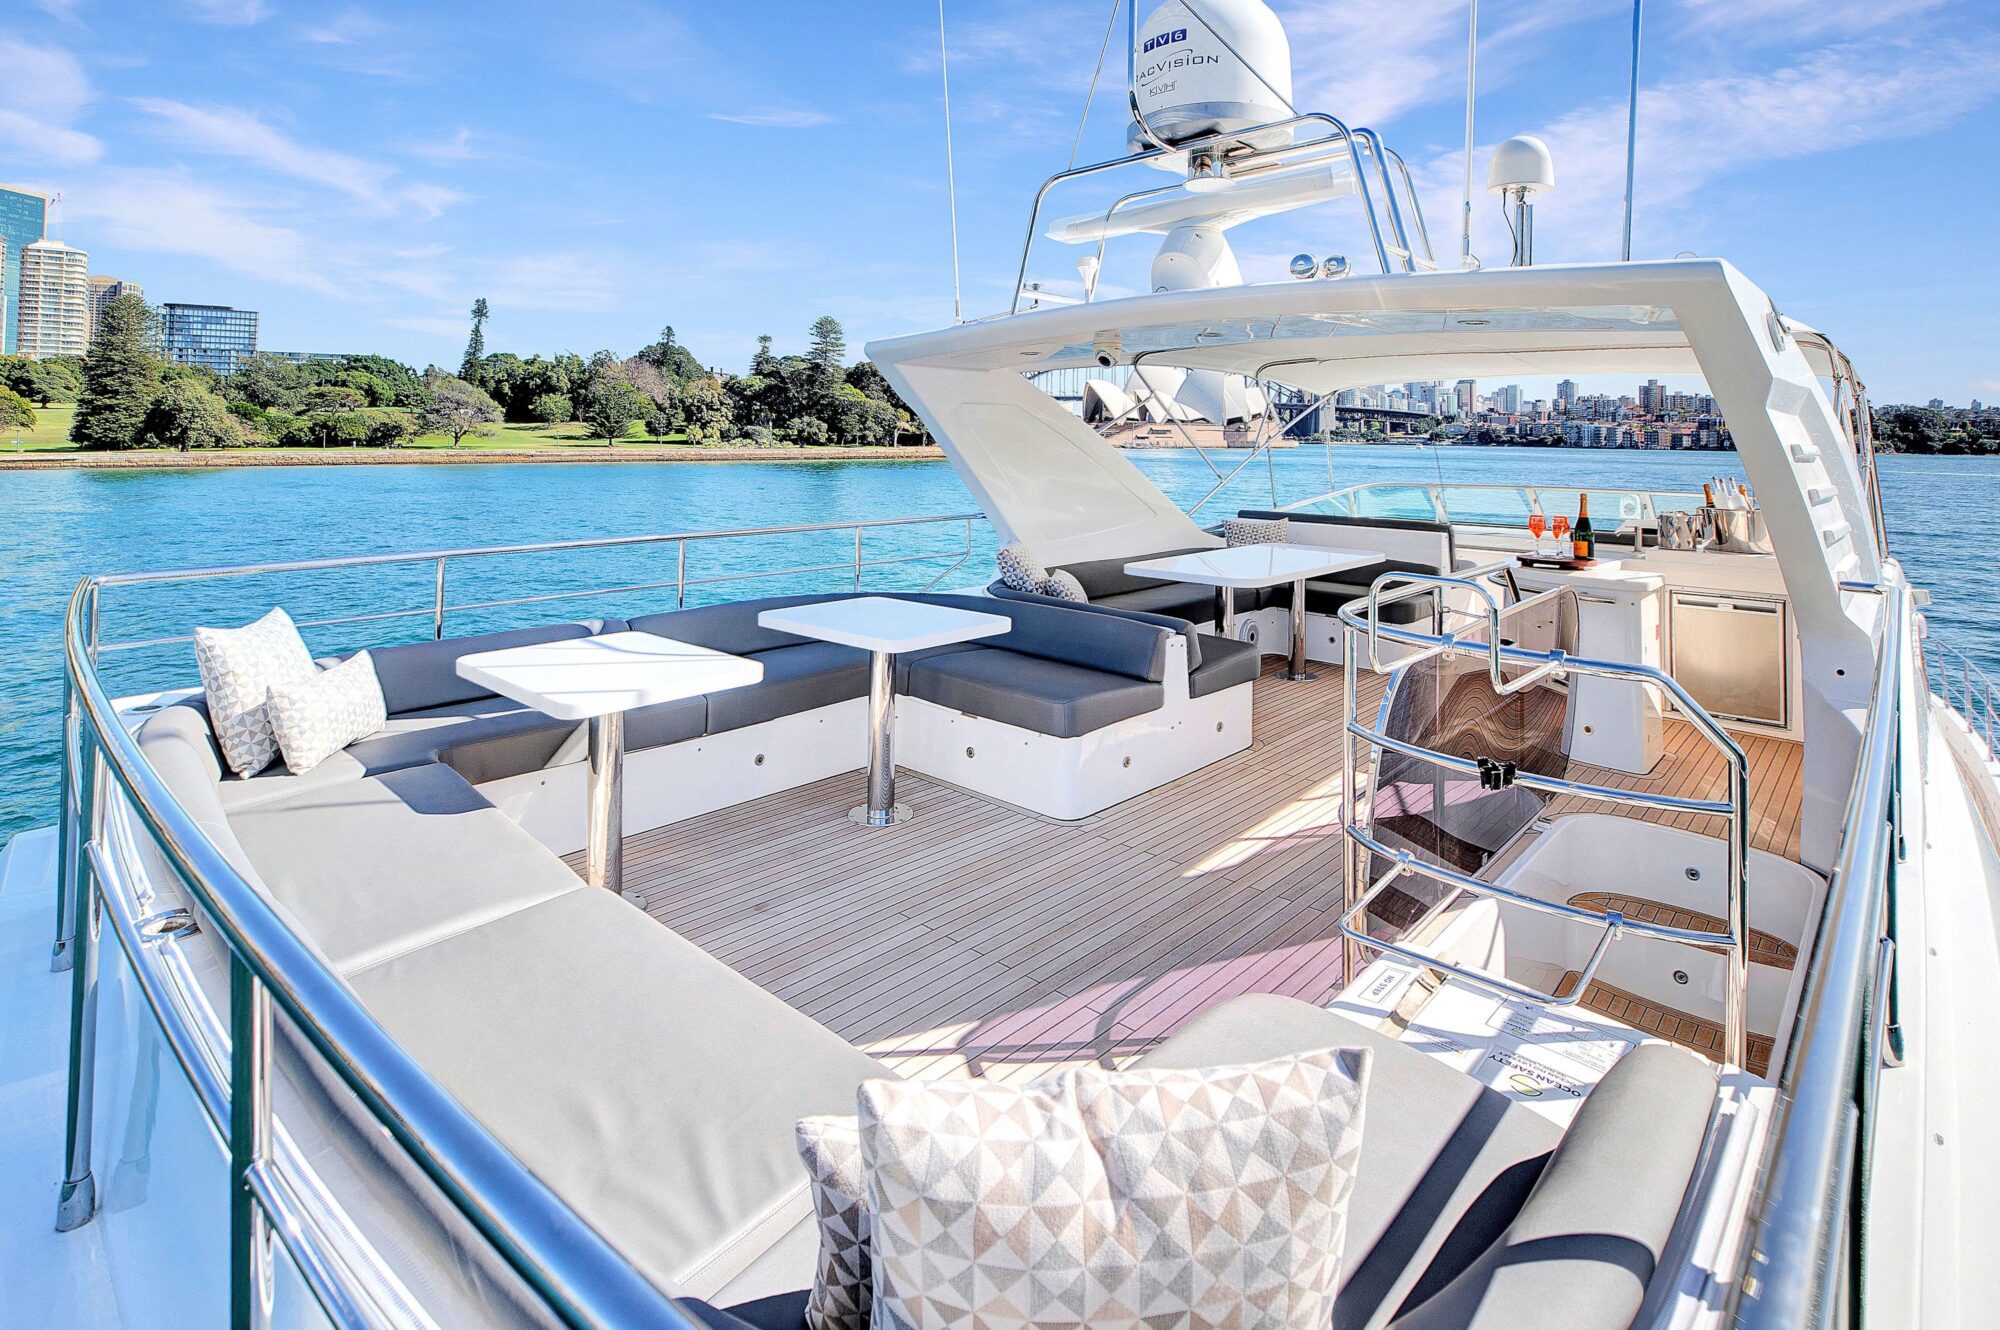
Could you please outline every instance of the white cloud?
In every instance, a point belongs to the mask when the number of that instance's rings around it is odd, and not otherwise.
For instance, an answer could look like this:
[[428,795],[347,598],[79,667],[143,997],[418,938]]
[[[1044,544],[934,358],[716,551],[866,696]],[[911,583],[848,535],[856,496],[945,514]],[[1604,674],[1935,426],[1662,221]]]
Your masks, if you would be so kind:
[[1681,6],[1691,27],[1698,29],[1730,29],[1731,38],[1764,36],[1794,42],[1832,34],[1851,34],[1883,28],[1941,8],[1946,0],[1682,0]]
[[34,89],[33,97],[10,98],[10,104],[0,108],[0,144],[26,159],[73,166],[94,161],[102,154],[103,145],[97,138],[73,127],[92,100],[92,90],[80,64],[65,51],[54,47],[40,47],[0,36],[0,88]]
[[513,256],[488,266],[478,284],[495,306],[538,311],[598,311],[610,308],[628,284],[621,276],[622,266],[603,255],[573,252]]
[[171,141],[192,149],[243,160],[278,173],[334,190],[382,212],[408,208],[427,221],[466,196],[446,187],[419,183],[392,187],[393,168],[346,153],[303,145],[268,126],[253,113],[235,108],[205,108],[163,98],[136,98],[131,105],[157,119]]
[[240,26],[257,23],[267,15],[269,9],[263,0],[184,0],[185,6],[197,20],[221,25]]
[[819,110],[775,107],[766,107],[731,113],[711,112],[706,118],[722,122],[757,127],[792,129],[817,127],[832,123],[834,117]]
[[409,145],[406,150],[410,155],[434,164],[446,164],[477,160],[490,155],[486,150],[476,145],[470,127],[461,127],[456,133],[439,139],[419,141]]
[[199,257],[226,269],[343,299],[351,293],[351,283],[335,280],[332,270],[341,260],[294,229],[264,221],[242,203],[240,192],[216,190],[173,172],[116,170],[97,175],[66,190],[64,202],[68,219],[85,224],[93,238],[115,248]]
[[[1985,74],[2000,53],[2000,40],[1988,38],[1949,45],[1880,42],[1826,47],[1759,76],[1728,75],[1663,84],[1641,90],[1635,253],[1641,256],[1672,254],[1683,246],[1667,237],[1687,225],[1705,186],[1752,167],[1866,144],[1916,137],[1944,128],[2000,95]],[[1622,225],[1626,130],[1624,102],[1574,110],[1535,132],[1548,142],[1556,160],[1557,188],[1537,203],[1538,258],[1548,262],[1616,257]],[[1456,217],[1462,157],[1445,153],[1424,172],[1431,217]],[[1475,200],[1475,252],[1501,262],[1509,248],[1496,202],[1484,195]],[[1492,148],[1489,144],[1478,151],[1481,171]],[[1449,239],[1440,239],[1441,250],[1456,248]]]

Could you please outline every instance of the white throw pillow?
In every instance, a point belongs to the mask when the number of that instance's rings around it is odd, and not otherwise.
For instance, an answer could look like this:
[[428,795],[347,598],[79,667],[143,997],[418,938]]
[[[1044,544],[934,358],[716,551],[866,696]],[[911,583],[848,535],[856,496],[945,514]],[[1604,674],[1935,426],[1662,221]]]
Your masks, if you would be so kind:
[[1261,544],[1283,544],[1289,540],[1289,519],[1252,519],[1239,517],[1225,519],[1222,524],[1226,545],[1232,547]]
[[859,1127],[868,1203],[872,1321],[877,1327],[916,1330],[972,1325],[1001,1330],[1060,1324],[1114,1330],[1165,1325],[1270,1330],[1323,1330],[1331,1323],[1349,1200],[1358,1163],[1370,1053],[1363,1049],[1331,1049],[1234,1068],[1113,1072],[1084,1067],[1024,1088],[984,1082],[865,1081],[859,1093]]
[[193,632],[194,650],[212,728],[228,766],[240,776],[251,776],[267,766],[278,750],[265,704],[272,686],[311,679],[317,669],[293,622],[284,610],[275,608],[254,623],[234,629],[196,627]]
[[1036,592],[1047,578],[1047,571],[1021,541],[1013,541],[1001,547],[996,553],[996,565],[1002,584],[1013,590],[1029,593]]
[[1057,599],[1079,603],[1088,603],[1088,596],[1078,579],[1067,570],[1058,570],[1048,576],[1038,589],[1042,595]]
[[267,706],[272,730],[289,772],[305,773],[351,743],[380,731],[387,722],[385,702],[369,652],[363,651],[304,680],[275,685],[269,691]]

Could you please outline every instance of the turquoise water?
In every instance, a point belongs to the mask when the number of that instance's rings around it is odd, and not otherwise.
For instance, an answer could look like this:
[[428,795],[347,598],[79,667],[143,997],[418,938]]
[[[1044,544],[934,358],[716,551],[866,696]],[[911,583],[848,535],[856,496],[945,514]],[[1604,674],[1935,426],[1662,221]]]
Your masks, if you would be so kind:
[[[632,534],[962,512],[974,507],[948,464],[871,462],[337,467],[138,472],[49,471],[0,474],[0,553],[9,569],[0,612],[0,837],[53,819],[57,766],[60,621],[68,595],[81,575]],[[1368,481],[1526,483],[1691,489],[1712,472],[1736,475],[1733,455],[1348,446],[1299,448],[1251,463],[1202,515],[1270,504],[1328,490]],[[2000,675],[2000,565],[1990,519],[2000,466],[1975,459],[1886,458],[1882,470],[1893,545],[1918,583],[1935,591],[1935,629]],[[429,636],[433,569],[426,565],[106,591],[102,627],[107,640],[182,634],[196,622],[237,622],[282,603],[300,620],[423,606],[413,617],[306,634],[320,652]],[[675,575],[671,545],[453,564],[451,603],[666,581]],[[853,556],[851,534],[695,545],[689,552],[690,603],[847,584],[844,571],[770,581],[742,576],[773,565],[843,564]],[[865,545],[868,558],[926,557],[870,571],[870,588],[916,588],[945,570],[964,549],[964,527],[878,532]],[[638,613],[672,606],[671,589],[452,615],[451,633],[568,617]],[[104,670],[117,692],[186,684],[193,674],[187,646],[107,655]],[[1164,451],[1131,456],[1184,506],[1207,492],[1215,478],[1198,455]],[[973,528],[974,553],[943,585],[982,583],[990,574],[993,538],[982,522]]]

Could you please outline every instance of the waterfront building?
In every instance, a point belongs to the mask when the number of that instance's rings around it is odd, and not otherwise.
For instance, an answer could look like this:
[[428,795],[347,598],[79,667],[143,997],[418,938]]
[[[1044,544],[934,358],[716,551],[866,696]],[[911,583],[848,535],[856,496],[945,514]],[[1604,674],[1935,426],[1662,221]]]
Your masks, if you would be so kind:
[[1455,397],[1458,415],[1463,419],[1471,419],[1476,413],[1478,405],[1477,385],[1475,380],[1463,379],[1456,382]]
[[1568,408],[1577,401],[1577,384],[1572,380],[1564,379],[1557,384],[1556,403],[1559,408]]
[[22,254],[28,246],[44,239],[48,198],[40,192],[0,185],[0,273],[5,273],[0,279],[0,353],[15,353],[17,346],[20,270]]
[[[270,358],[290,364],[299,365],[316,362],[339,362],[348,358],[348,353],[336,353],[289,351],[267,351],[260,353]],[[1062,396],[1058,393],[1053,395]]]
[[112,300],[124,295],[144,296],[143,287],[139,284],[99,274],[89,275],[90,328],[93,336],[106,306]]
[[165,357],[172,363],[202,366],[222,375],[232,374],[246,360],[257,353],[259,312],[223,306],[168,302],[162,308]]
[[1518,384],[1509,384],[1498,389],[1494,395],[1494,404],[1497,411],[1509,415],[1519,415],[1522,409],[1522,390]]
[[20,253],[18,277],[18,324],[14,341],[16,353],[32,358],[60,355],[83,355],[88,349],[91,313],[87,252],[46,238],[25,247]]

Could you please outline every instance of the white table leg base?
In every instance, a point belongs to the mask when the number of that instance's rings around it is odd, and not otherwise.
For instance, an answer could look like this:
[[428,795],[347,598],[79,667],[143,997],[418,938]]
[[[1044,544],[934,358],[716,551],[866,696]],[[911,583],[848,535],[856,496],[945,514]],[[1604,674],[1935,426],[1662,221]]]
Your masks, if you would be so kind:
[[1306,669],[1306,582],[1300,581],[1292,584],[1291,626],[1292,632],[1291,651],[1287,669],[1279,674],[1281,679],[1289,681],[1305,681],[1317,679],[1317,675]]
[[849,820],[859,825],[869,827],[886,827],[910,820],[912,813],[909,805],[898,803],[888,809],[879,812],[864,805],[858,805],[848,811]]
[[588,726],[588,803],[586,863],[586,881],[622,895],[622,846],[623,714],[616,712],[590,719]]

